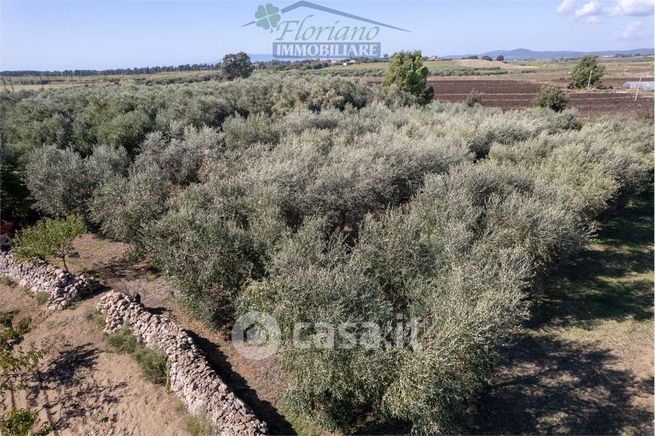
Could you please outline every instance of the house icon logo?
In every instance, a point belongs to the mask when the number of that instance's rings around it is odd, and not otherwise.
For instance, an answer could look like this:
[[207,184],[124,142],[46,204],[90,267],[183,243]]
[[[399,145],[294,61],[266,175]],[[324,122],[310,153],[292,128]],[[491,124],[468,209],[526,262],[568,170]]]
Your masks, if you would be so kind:
[[[270,3],[259,5],[254,14],[255,19],[246,23],[241,27],[254,26],[263,30],[273,37],[272,53],[274,58],[298,59],[302,58],[331,59],[381,56],[381,44],[378,37],[382,29],[390,29],[394,31],[409,32],[405,29],[303,0],[283,8]],[[296,10],[310,12],[303,17],[294,17],[287,14]]]

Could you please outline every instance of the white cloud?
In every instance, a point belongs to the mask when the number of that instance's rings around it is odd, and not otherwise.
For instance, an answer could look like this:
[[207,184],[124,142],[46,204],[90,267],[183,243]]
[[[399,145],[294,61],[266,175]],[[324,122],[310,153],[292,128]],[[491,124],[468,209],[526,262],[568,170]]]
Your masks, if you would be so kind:
[[610,9],[611,15],[647,16],[652,15],[655,8],[655,0],[617,0],[616,4]]
[[602,22],[602,20],[599,16],[595,15],[592,15],[585,18],[584,22],[588,24],[597,24]]
[[557,8],[557,12],[559,13],[563,13],[571,11],[574,8],[575,0],[562,0],[560,4]]
[[648,33],[642,22],[638,21],[633,21],[624,28],[621,33],[621,38],[626,40],[645,39],[648,35]]
[[589,17],[594,16],[597,18],[588,18],[582,21],[592,23],[599,22],[601,16],[648,16],[653,15],[655,8],[655,0],[590,0],[578,7],[578,0],[561,0],[559,5],[556,9],[558,13],[569,14],[574,18]]
[[591,0],[583,5],[574,12],[574,17],[582,17],[592,15],[598,15],[601,11],[601,7],[599,3],[595,0]]

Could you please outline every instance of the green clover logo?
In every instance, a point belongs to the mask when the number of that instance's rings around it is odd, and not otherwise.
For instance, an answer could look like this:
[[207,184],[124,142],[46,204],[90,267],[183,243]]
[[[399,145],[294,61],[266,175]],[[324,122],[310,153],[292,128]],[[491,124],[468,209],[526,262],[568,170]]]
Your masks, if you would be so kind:
[[259,5],[255,14],[256,20],[256,26],[261,27],[266,30],[274,31],[278,24],[281,18],[280,11],[277,7],[270,3],[265,4],[267,5]]

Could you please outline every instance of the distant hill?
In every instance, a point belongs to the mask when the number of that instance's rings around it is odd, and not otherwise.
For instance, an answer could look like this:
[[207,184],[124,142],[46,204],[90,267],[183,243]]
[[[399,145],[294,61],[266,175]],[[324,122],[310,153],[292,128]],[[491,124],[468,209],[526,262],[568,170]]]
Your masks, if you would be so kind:
[[[654,48],[643,48],[627,50],[612,50],[584,52],[576,51],[535,51],[528,49],[520,48],[512,50],[497,50],[475,55],[482,56],[489,56],[494,59],[500,55],[504,56],[506,60],[536,60],[551,59],[574,58],[580,58],[586,55],[591,54],[597,56],[608,56],[621,55],[625,56],[634,55],[654,55]],[[453,59],[465,58],[470,55],[453,55],[449,56],[443,56],[444,58]]]

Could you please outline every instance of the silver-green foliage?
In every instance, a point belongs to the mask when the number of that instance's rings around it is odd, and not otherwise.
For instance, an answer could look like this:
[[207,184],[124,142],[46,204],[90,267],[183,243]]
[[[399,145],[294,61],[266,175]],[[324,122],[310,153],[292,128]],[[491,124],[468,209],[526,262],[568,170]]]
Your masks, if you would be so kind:
[[[481,109],[452,113],[451,109],[434,107],[430,110],[413,113],[412,120],[395,125],[413,132],[416,145],[427,130],[434,144],[435,133],[467,145],[481,137],[490,158],[447,167],[427,176],[408,207],[392,207],[384,213],[365,214],[355,245],[340,235],[324,238],[332,216],[320,207],[330,202],[326,197],[312,204],[321,218],[305,219],[298,231],[281,239],[264,278],[250,283],[239,299],[239,308],[269,311],[280,321],[288,339],[293,323],[325,321],[335,324],[373,322],[383,325],[393,323],[397,313],[420,320],[419,350],[396,346],[381,350],[351,349],[300,349],[285,341],[279,358],[288,374],[291,388],[286,399],[293,408],[345,430],[358,425],[359,410],[370,410],[378,419],[393,418],[411,422],[416,432],[461,432],[462,412],[491,374],[498,347],[526,315],[526,297],[532,279],[554,263],[578,251],[593,233],[594,218],[626,192],[634,192],[644,187],[652,175],[652,124],[637,120],[626,125],[608,120],[587,125],[578,131],[569,116],[537,111],[500,113]],[[354,162],[365,162],[369,171],[376,167],[356,154],[360,147],[353,147]],[[288,154],[285,163],[304,153],[302,149],[294,155]],[[318,178],[322,183],[330,179],[326,172]],[[440,119],[440,109],[449,114],[448,119]],[[295,166],[288,174],[303,174]],[[349,168],[343,162],[334,168]],[[302,203],[303,193],[294,196]],[[398,113],[386,120],[391,124]],[[376,189],[384,184],[376,179]]]
[[135,169],[140,170],[153,165],[161,170],[161,175],[174,185],[184,185],[197,181],[199,171],[206,158],[219,154],[222,148],[222,139],[220,133],[213,129],[206,126],[198,129],[191,126],[187,126],[180,137],[166,138],[162,132],[154,132],[149,134],[141,146],[140,151],[135,160]]
[[115,176],[124,173],[128,163],[127,155],[124,149],[117,149],[101,145],[93,148],[93,154],[83,159],[79,153],[68,148],[60,149],[55,146],[47,146],[34,149],[28,154],[25,172],[27,185],[35,201],[35,208],[51,216],[61,217],[71,213],[85,214],[86,203],[97,185]]
[[[100,184],[91,203],[91,215],[109,237],[139,243],[155,266],[176,280],[188,305],[206,319],[219,324],[235,310],[263,309],[275,315],[287,333],[297,321],[394,323],[398,315],[420,320],[419,350],[406,346],[377,349],[298,349],[284,342],[279,359],[289,379],[288,405],[346,431],[356,428],[362,416],[411,422],[415,430],[428,433],[461,431],[461,413],[492,373],[497,349],[526,315],[527,295],[534,277],[542,277],[552,264],[578,251],[593,233],[596,216],[652,180],[652,122],[605,120],[579,125],[574,112],[539,109],[512,111],[434,102],[423,108],[411,107],[412,98],[393,87],[369,89],[360,81],[293,75],[270,75],[230,83],[133,89],[137,96],[123,95],[127,102],[140,101],[160,132],[147,137],[127,177],[112,177]],[[46,148],[64,164],[33,179],[35,191],[52,192],[53,211],[83,209],[87,195],[66,172],[86,166],[86,160],[53,148]],[[136,107],[119,103],[122,90],[96,95],[82,89],[77,97],[107,104],[111,114],[132,112]],[[35,126],[48,130],[54,111],[67,111],[46,98]],[[101,123],[102,104],[81,111],[91,127]],[[22,142],[31,135],[12,123],[8,136]],[[68,123],[38,137],[56,137]],[[31,116],[21,104],[15,117]],[[105,131],[95,126],[89,135]],[[48,177],[58,180],[46,187]]]
[[138,171],[132,170],[127,177],[115,177],[101,184],[94,194],[89,206],[91,219],[98,224],[103,234],[117,240],[129,242],[138,242],[144,226],[161,215],[165,209],[165,204],[170,192],[170,185],[165,179],[160,169],[154,166],[150,166]]

